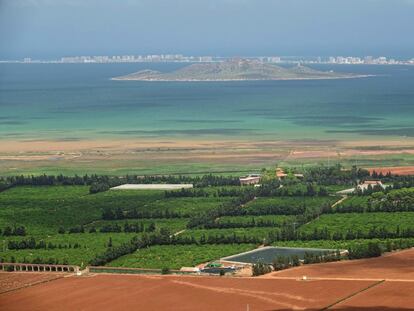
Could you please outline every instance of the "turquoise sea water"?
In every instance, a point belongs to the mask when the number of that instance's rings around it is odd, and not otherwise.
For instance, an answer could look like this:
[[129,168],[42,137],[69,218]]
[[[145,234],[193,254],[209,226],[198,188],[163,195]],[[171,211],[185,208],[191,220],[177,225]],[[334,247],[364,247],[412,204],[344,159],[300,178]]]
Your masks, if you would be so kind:
[[222,138],[266,140],[271,139],[349,139],[380,138],[389,139],[414,136],[414,66],[337,66],[319,65],[318,69],[370,74],[376,77],[357,79],[298,81],[193,82],[163,82],[111,81],[109,78],[148,68],[168,72],[184,64],[4,64],[0,65],[0,138],[17,140],[38,139],[75,140],[89,138],[181,138],[196,139],[207,138],[218,139]]

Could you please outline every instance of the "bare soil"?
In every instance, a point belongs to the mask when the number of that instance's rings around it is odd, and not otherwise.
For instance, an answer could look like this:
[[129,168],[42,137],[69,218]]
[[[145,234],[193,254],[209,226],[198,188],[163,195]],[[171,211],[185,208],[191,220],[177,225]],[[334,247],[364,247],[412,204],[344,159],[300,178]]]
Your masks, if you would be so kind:
[[[0,294],[0,309],[10,311],[19,310],[32,311],[55,310],[64,311],[81,310],[85,311],[100,310],[195,310],[199,311],[210,310],[319,310],[331,309],[340,310],[413,310],[414,306],[414,248],[404,251],[391,253],[379,258],[310,265],[273,273],[262,277],[217,277],[142,275],[128,275],[106,274],[84,276],[80,277],[72,276],[22,288]],[[0,280],[10,288],[16,285],[33,283],[35,277],[45,277],[49,274],[33,273],[0,273]],[[303,275],[307,275],[307,280],[303,280]]]
[[353,279],[374,279],[397,280],[412,280],[414,283],[414,248],[411,249],[389,253],[383,256],[375,258],[328,263],[307,265],[272,273],[262,276],[263,278],[282,277],[287,277],[300,278],[304,276],[311,278],[327,278],[331,279],[338,278],[342,279],[346,278]]
[[341,298],[363,289],[371,285],[372,281],[335,281],[323,280],[313,281],[279,280],[252,278],[161,276],[109,275],[98,275],[87,277],[70,277],[0,295],[0,305],[7,311],[21,310],[32,311],[36,310],[63,311],[81,310],[85,311],[94,310],[106,311],[129,310],[224,310],[287,310],[319,309],[329,305]]
[[414,175],[414,166],[405,166],[403,167],[379,167],[369,168],[370,173],[371,172],[376,171],[377,173],[381,173],[386,174],[389,172],[393,173],[391,174],[404,175]]
[[32,272],[34,273],[28,272],[21,273],[15,272],[12,273],[8,272],[0,272],[0,293],[2,293],[33,285],[61,278],[65,275],[64,274],[54,273],[38,273]]
[[414,310],[414,282],[391,282],[387,281],[373,288],[361,293],[334,306],[332,309],[337,310],[374,310],[371,306],[376,306],[375,310]]

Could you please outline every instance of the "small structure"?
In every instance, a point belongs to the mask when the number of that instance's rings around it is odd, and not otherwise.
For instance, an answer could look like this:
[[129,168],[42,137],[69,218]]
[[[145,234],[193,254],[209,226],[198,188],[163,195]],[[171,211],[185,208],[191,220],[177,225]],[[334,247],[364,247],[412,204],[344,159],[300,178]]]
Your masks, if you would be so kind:
[[254,185],[259,184],[261,176],[260,174],[249,174],[251,175],[240,177],[239,180],[241,185]]
[[369,187],[373,188],[376,187],[380,187],[383,189],[387,188],[386,187],[380,180],[367,180],[357,186],[358,191],[359,190],[362,191],[366,191]]
[[233,264],[232,266],[226,265],[221,264],[223,263],[217,262],[211,262],[206,265],[200,270],[202,273],[213,274],[220,274],[220,275],[228,273],[234,273],[236,270],[236,268]]
[[185,272],[198,273],[200,272],[200,268],[196,267],[181,267],[180,270],[181,272]]
[[352,194],[357,192],[360,191],[362,192],[365,191],[370,187],[373,189],[379,187],[382,189],[385,189],[389,186],[382,184],[383,183],[379,180],[368,180],[360,184],[353,188],[343,190],[336,192],[337,194],[342,195]]
[[[284,169],[278,168],[277,168],[276,171],[276,177],[280,180],[285,178],[289,175],[282,170]],[[295,173],[292,175],[295,176],[297,178],[301,179],[305,176],[303,174]]]

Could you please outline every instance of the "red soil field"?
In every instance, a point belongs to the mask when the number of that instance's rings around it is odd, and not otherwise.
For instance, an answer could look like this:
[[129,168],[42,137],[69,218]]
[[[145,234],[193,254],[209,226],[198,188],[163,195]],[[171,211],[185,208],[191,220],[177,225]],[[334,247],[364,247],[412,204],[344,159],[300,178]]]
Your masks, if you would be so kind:
[[366,288],[375,283],[371,281],[349,281],[327,280],[305,281],[249,278],[171,276],[102,275],[101,275],[86,277],[69,277],[12,292],[0,294],[0,305],[3,310],[14,311],[37,311],[52,310],[67,311],[80,310],[84,311],[97,310],[103,311],[132,310],[195,310],[200,311],[223,310],[286,310],[321,309],[341,299]]
[[346,278],[369,279],[385,279],[408,280],[414,280],[414,248],[410,249],[386,254],[383,256],[375,258],[319,264],[307,265],[268,274],[261,278],[284,277],[302,277],[302,276],[322,278]]
[[55,273],[38,273],[32,272],[18,273],[0,272],[0,294],[8,291],[13,290],[32,285],[52,280],[63,277],[63,274]]
[[387,281],[383,283],[359,294],[350,299],[336,305],[331,309],[338,310],[367,310],[373,306],[377,306],[374,310],[389,310],[393,309],[398,310],[414,310],[414,282],[391,282]]
[[[247,310],[319,310],[327,308],[338,310],[363,310],[368,311],[387,310],[414,310],[414,248],[407,250],[388,254],[378,258],[310,265],[290,269],[255,278],[247,277],[164,276],[158,275],[149,276],[104,274],[79,277],[75,276],[67,277],[7,292],[0,294],[0,310],[15,311],[19,310],[32,311],[65,311],[80,310],[84,311],[129,310]],[[34,277],[56,276],[56,274],[14,273],[0,273],[0,280],[9,280],[0,284],[8,284],[12,279],[24,284],[32,282]],[[305,275],[309,278],[306,282],[300,279]]]
[[378,173],[382,172],[384,174],[391,172],[392,174],[403,175],[414,175],[414,166],[408,166],[404,167],[384,167],[368,168],[368,169],[371,173],[375,170]]

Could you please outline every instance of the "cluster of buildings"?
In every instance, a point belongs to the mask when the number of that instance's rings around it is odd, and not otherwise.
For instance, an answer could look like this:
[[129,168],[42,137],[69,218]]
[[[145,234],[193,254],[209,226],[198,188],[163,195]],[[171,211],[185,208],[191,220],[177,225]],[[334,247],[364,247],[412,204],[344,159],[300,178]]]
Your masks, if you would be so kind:
[[185,56],[181,54],[162,54],[160,55],[130,55],[108,56],[79,56],[63,57],[57,62],[64,63],[116,63],[123,62],[121,63],[130,62],[213,62],[213,56]]
[[[221,62],[231,59],[232,57],[198,56],[187,56],[180,54],[154,54],[150,55],[122,55],[108,56],[104,55],[100,56],[73,56],[63,57],[57,60],[35,60],[27,57],[19,61],[0,61],[1,62],[39,63],[117,63],[140,62]],[[311,58],[293,57],[267,56],[263,56],[259,57],[243,57],[243,59],[255,60],[264,63],[277,63],[295,64],[299,63],[304,64],[356,64],[391,65],[414,65],[414,58],[407,60],[397,60],[392,58],[388,58],[384,56],[379,57],[367,56],[363,57],[345,56],[332,56],[328,58],[316,57]]]
[[[241,185],[257,185],[259,184],[261,179],[261,175],[259,174],[248,174],[250,175],[240,177],[239,180]],[[290,175],[286,173],[281,168],[277,168],[275,174],[276,178],[280,180],[284,179]],[[299,179],[303,179],[305,175],[297,173],[293,173],[292,175],[297,178]]]
[[414,63],[414,59],[412,59],[408,61],[403,61],[392,59],[387,59],[387,57],[383,56],[375,58],[372,56],[366,56],[362,58],[360,57],[345,57],[340,56],[336,57],[329,57],[328,62],[330,64],[367,64],[388,65],[403,64],[410,63],[410,62]]

